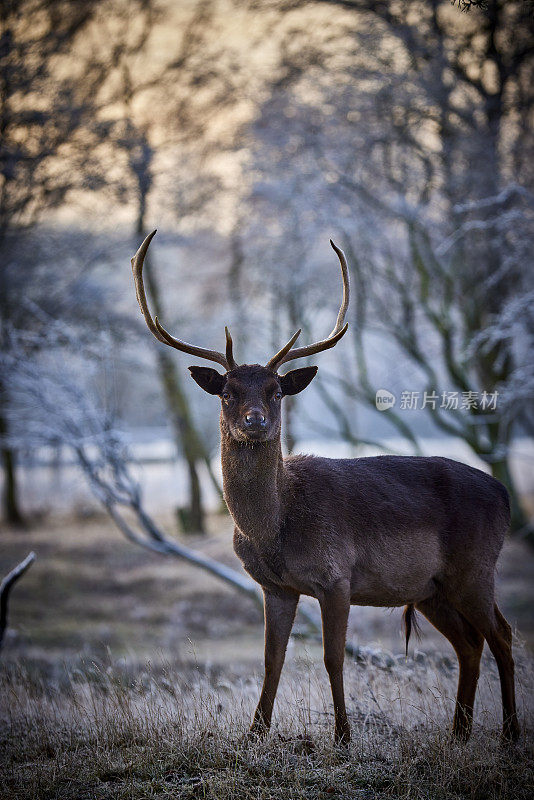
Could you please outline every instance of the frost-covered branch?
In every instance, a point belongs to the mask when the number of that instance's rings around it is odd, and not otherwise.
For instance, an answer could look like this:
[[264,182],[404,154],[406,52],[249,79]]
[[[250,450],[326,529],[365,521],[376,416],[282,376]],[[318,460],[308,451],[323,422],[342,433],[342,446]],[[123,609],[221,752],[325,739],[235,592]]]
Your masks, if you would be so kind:
[[0,649],[1,649],[8,619],[8,604],[10,593],[14,585],[25,573],[34,561],[36,557],[32,550],[25,559],[21,562],[4,577],[0,584]]

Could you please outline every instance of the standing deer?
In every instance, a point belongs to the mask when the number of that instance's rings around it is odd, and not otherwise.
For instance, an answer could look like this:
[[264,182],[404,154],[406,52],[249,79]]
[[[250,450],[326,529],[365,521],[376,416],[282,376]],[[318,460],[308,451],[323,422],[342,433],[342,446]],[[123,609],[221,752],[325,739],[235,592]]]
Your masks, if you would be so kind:
[[503,484],[479,470],[447,458],[388,456],[336,459],[300,455],[283,458],[281,447],[281,400],[304,390],[315,376],[318,368],[312,365],[281,374],[277,371],[285,362],[318,353],[334,346],[348,330],[344,320],[349,300],[348,269],[343,251],[330,242],[339,259],[343,281],[343,297],[335,326],[328,338],[308,346],[293,348],[300,331],[264,366],[236,364],[230,334],[226,328],[226,353],[204,349],[174,338],[150,315],[143,285],[143,261],[155,231],[147,237],[132,260],[137,299],[149,329],[159,341],[182,351],[220,364],[225,374],[204,366],[189,367],[192,377],[203,390],[221,398],[220,422],[224,497],[235,523],[234,548],[249,575],[263,588],[265,625],[265,676],[251,731],[259,734],[268,731],[288,641],[301,593],[318,599],[321,609],[325,666],[330,679],[335,715],[335,742],[346,745],[351,737],[344,701],[343,666],[347,624],[350,605],[405,606],[407,641],[416,608],[452,643],[459,661],[459,680],[452,733],[466,740],[471,730],[480,661],[485,638],[496,660],[501,681],[504,738],[515,741],[519,734],[514,692],[514,665],[511,649],[511,629],[494,601],[494,570],[509,523],[509,499]]

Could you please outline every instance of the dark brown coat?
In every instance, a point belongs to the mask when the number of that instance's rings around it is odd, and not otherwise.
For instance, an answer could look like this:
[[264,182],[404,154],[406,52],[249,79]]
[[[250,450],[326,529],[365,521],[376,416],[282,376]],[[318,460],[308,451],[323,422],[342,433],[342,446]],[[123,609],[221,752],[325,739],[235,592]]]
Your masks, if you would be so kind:
[[231,336],[226,328],[226,353],[209,350],[176,339],[151,317],[143,286],[142,265],[155,231],[146,238],[131,262],[139,305],[149,329],[160,342],[223,366],[224,375],[209,367],[189,367],[193,378],[205,391],[221,398],[221,447],[225,499],[235,522],[234,546],[247,571],[263,587],[265,603],[265,679],[251,730],[257,734],[268,729],[287,645],[300,594],[316,597],[321,607],[325,664],[330,678],[334,704],[336,742],[348,743],[350,735],[343,690],[343,666],[347,621],[351,604],[386,606],[406,605],[407,640],[416,607],[450,640],[458,656],[460,670],[453,732],[464,739],[470,734],[482,650],[485,639],[498,663],[502,692],[504,737],[515,740],[519,733],[514,694],[514,664],[511,651],[511,630],[494,601],[495,566],[509,522],[509,503],[506,488],[485,473],[449,459],[386,456],[345,460],[300,456],[283,459],[280,442],[282,397],[302,391],[313,380],[318,368],[306,367],[280,375],[278,370],[286,361],[316,354],[335,345],[348,329],[344,321],[349,301],[348,267],[343,252],[331,241],[340,263],[344,292],[334,328],[327,339],[295,349],[299,330],[266,365],[236,365]]

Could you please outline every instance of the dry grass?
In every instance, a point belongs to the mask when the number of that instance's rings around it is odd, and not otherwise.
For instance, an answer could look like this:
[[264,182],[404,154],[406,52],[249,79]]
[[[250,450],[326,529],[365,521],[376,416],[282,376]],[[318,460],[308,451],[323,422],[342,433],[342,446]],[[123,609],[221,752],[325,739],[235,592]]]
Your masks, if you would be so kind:
[[4,670],[2,681],[2,744],[4,767],[0,796],[8,798],[78,798],[218,798],[380,798],[470,798],[484,800],[532,798],[534,763],[532,748],[532,665],[523,651],[518,659],[518,687],[523,734],[520,745],[505,747],[499,741],[500,702],[497,673],[490,659],[485,661],[476,712],[477,721],[472,739],[466,746],[451,742],[448,732],[456,683],[456,669],[440,658],[401,662],[389,667],[346,665],[347,692],[354,737],[348,753],[337,752],[332,745],[332,710],[326,679],[319,665],[301,660],[289,664],[282,683],[273,730],[264,742],[246,740],[246,730],[258,693],[258,679],[245,674],[231,682],[220,675],[160,667],[138,671],[126,662],[94,661],[64,672],[55,682],[45,681],[21,665]]
[[[426,798],[493,800],[530,798],[534,795],[533,732],[534,668],[529,650],[516,640],[517,680],[522,737],[519,745],[509,748],[500,746],[500,691],[495,661],[485,651],[472,740],[464,747],[449,740],[457,679],[457,665],[446,641],[426,625],[422,643],[413,642],[411,658],[393,655],[401,650],[400,613],[374,609],[353,609],[350,629],[362,645],[375,643],[385,653],[373,655],[367,665],[346,664],[346,688],[354,739],[347,754],[336,752],[332,742],[332,705],[319,645],[292,642],[277,701],[273,731],[264,742],[248,741],[245,735],[259,692],[261,676],[262,620],[254,605],[187,565],[150,555],[124,542],[104,518],[82,521],[50,519],[28,533],[3,532],[0,566],[4,572],[33,548],[38,560],[12,594],[11,626],[0,666],[0,800],[106,800],[110,798],[310,798]],[[532,556],[516,542],[504,552],[498,581],[503,610],[532,644]],[[213,520],[213,536],[194,545],[235,566],[228,519]]]

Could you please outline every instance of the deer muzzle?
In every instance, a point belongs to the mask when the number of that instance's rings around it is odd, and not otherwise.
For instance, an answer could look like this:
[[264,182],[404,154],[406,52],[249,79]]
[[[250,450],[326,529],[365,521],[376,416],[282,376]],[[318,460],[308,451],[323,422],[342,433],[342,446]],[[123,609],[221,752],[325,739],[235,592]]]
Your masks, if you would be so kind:
[[267,428],[267,420],[264,414],[259,409],[251,409],[246,412],[243,421],[244,427],[247,432],[256,433],[261,433]]

